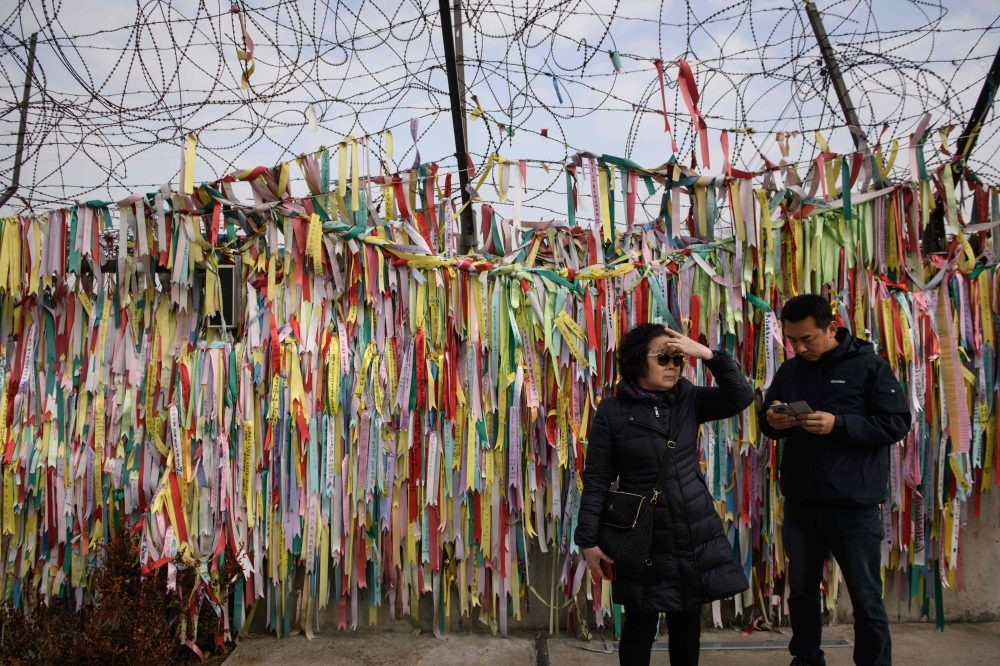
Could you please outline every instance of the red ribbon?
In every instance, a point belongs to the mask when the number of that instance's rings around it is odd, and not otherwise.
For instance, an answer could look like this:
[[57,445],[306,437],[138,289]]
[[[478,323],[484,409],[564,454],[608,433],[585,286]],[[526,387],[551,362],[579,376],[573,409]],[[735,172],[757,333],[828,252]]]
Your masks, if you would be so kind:
[[492,207],[487,204],[483,204],[481,208],[481,229],[484,247],[484,250],[495,254],[491,230],[492,216],[493,211]]
[[[397,174],[392,177],[392,182],[395,194],[395,200],[401,217],[408,221],[411,219],[407,205],[406,193],[403,192],[401,177]],[[387,211],[388,213],[392,211]]]
[[430,237],[426,238],[428,245],[436,250],[439,236],[439,227],[436,215],[436,206],[434,200],[434,178],[438,170],[438,165],[434,163],[429,166],[427,178],[425,180],[425,207],[426,213],[430,220],[430,234],[436,240],[432,243]]
[[648,280],[642,279],[635,291],[636,296],[634,300],[633,307],[634,315],[637,325],[646,323],[648,318],[648,305],[647,301],[648,295]]
[[699,135],[703,164],[706,169],[710,168],[707,132],[707,126],[698,107],[699,95],[693,73],[688,63],[683,60],[678,60],[679,69],[678,82],[682,95],[687,106],[694,126]]
[[[181,543],[187,542],[188,538],[186,528],[185,515],[181,503],[181,496],[178,479],[179,471],[175,468],[174,473],[168,475],[171,493],[171,499],[174,509],[177,531],[177,536]],[[175,460],[175,464],[179,466],[181,462]]]
[[728,130],[722,129],[720,137],[720,142],[724,157],[724,171],[727,177],[732,177],[732,167],[729,155],[729,145]]
[[409,486],[409,499],[408,504],[409,522],[413,523],[417,517],[419,506],[417,495],[418,480],[421,478],[422,459],[421,455],[422,451],[422,440],[420,420],[420,412],[416,410],[413,414],[413,420],[411,426],[413,430],[413,443],[411,447],[409,477],[410,481]]
[[584,306],[585,318],[587,326],[588,342],[592,349],[598,350],[598,345],[597,338],[594,315],[594,308],[590,290],[589,289],[584,291]]
[[[733,169],[730,159],[730,151],[728,131],[723,129],[720,136],[720,141],[724,157],[726,175],[731,178],[746,179],[753,178],[756,174],[750,171]],[[777,168],[775,165],[771,168]]]
[[425,211],[414,211],[414,219],[416,223],[417,229],[425,242],[427,243],[428,247],[431,247],[430,236],[427,221],[425,215]]
[[861,166],[864,160],[864,156],[861,152],[857,152],[853,155],[851,167],[850,184],[853,189],[860,171]]
[[417,332],[415,342],[416,351],[415,355],[417,386],[417,402],[416,406],[418,410],[424,409],[426,405],[426,376],[425,351],[425,337],[422,329],[418,329]]
[[481,543],[482,539],[481,501],[481,497],[480,493],[473,491],[473,535],[474,543]]
[[628,191],[626,197],[626,212],[629,231],[633,227],[634,221],[636,202],[636,190],[638,186],[638,173],[633,169],[629,169],[627,173]]
[[442,549],[438,545],[439,528],[440,522],[437,506],[430,506],[428,509],[428,530],[430,541],[429,551],[430,553],[430,566],[432,571],[440,573],[442,561],[441,554]]
[[696,342],[698,342],[700,333],[699,329],[700,315],[701,300],[699,296],[692,296],[691,305],[691,324],[689,332],[689,337]]
[[[366,542],[364,538],[359,538],[357,541],[357,555],[355,560],[359,565],[356,567],[358,580],[358,587],[362,589],[367,589],[367,565]],[[363,533],[363,529],[359,524],[356,529],[358,533]]]
[[676,154],[678,152],[678,147],[670,129],[665,98],[665,85],[663,68],[663,64],[662,60],[658,59],[654,62],[656,68],[660,86],[662,110],[665,126],[665,132],[669,134],[671,140],[672,152]]
[[157,569],[173,561],[174,558],[170,556],[165,556],[140,568],[143,576],[149,576]]

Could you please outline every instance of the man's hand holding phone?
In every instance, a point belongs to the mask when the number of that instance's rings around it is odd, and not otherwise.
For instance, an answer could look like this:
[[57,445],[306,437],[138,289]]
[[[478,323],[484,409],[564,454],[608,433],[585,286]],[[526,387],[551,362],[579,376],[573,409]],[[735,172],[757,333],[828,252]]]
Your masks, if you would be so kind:
[[808,432],[815,434],[828,434],[832,432],[835,425],[835,415],[825,412],[814,412],[809,414],[804,414],[797,417],[798,423]]
[[799,402],[788,404],[775,400],[767,412],[767,419],[770,426],[777,430],[785,430],[800,425],[808,432],[815,434],[828,434],[833,431],[835,424],[835,415],[825,412],[814,412],[805,402]]
[[777,430],[785,430],[793,428],[799,424],[797,418],[793,415],[784,410],[780,409],[776,411],[775,407],[784,405],[780,401],[774,400],[766,415],[768,423],[771,427]]

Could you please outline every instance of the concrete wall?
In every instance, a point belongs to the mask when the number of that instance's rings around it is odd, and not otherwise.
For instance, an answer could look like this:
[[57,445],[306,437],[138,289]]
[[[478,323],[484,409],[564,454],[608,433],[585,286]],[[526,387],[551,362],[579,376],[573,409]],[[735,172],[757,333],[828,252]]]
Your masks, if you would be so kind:
[[[429,633],[433,632],[433,603],[431,593],[421,596],[419,610],[414,617],[395,619],[391,617],[387,602],[379,609],[377,623],[374,627],[369,627],[367,619],[367,591],[362,589],[358,604],[361,618],[358,623],[358,630],[398,630],[412,628]],[[521,597],[522,619],[519,623],[509,618],[508,630],[548,630],[550,622],[549,608],[529,591],[527,598]],[[551,590],[552,568],[553,558],[536,548],[529,555],[529,576],[531,586],[548,601]],[[458,593],[453,587],[452,592],[452,612],[446,627],[449,632],[490,632],[489,625],[479,619],[478,609],[473,609],[472,617],[464,619],[460,616]],[[331,598],[331,605],[319,613],[319,623],[321,632],[336,631],[338,624],[338,609]],[[251,626],[251,633],[266,633],[266,609],[262,600],[254,616]],[[561,631],[565,628],[567,610],[563,609],[558,614]],[[562,604],[561,589],[556,589],[556,605]],[[592,614],[587,620],[593,628]]]
[[[975,622],[1000,621],[1000,518],[998,514],[999,490],[983,496],[981,517],[969,516],[964,538],[965,591],[944,590],[944,606],[946,622]],[[920,607],[914,602],[912,608],[899,601],[898,587],[890,571],[886,583],[885,603],[891,622],[935,622],[935,609],[932,595],[929,619],[920,617]],[[382,607],[374,630],[418,628],[423,632],[433,632],[433,606],[430,595],[423,595],[415,623],[411,618],[392,620],[387,606]],[[511,617],[508,630],[548,631],[550,616],[548,607],[529,592],[529,598],[522,598],[522,620],[516,623]],[[551,589],[552,556],[541,553],[536,546],[529,556],[531,585],[548,601]],[[461,619],[458,610],[458,595],[453,589],[452,614],[448,630],[452,632],[489,632],[489,628],[474,611],[471,621]],[[836,622],[849,624],[854,622],[847,588],[841,586]],[[337,627],[337,609],[331,606],[320,614],[320,631],[335,631]],[[265,633],[265,610],[262,603],[254,619],[253,632]],[[563,608],[558,615],[561,632],[565,630],[567,610]],[[724,603],[724,622],[728,625],[731,620],[731,604]],[[710,606],[704,609],[705,625],[711,624]],[[360,631],[369,629],[366,619],[357,626]],[[358,605],[362,610],[368,606],[365,595]],[[557,589],[557,604],[562,603],[561,590]],[[594,628],[593,617],[588,616],[589,627]]]
[[[990,493],[983,496],[980,517],[969,516],[963,539],[965,590],[943,590],[945,618],[949,622],[980,622],[1000,620],[1000,517],[998,513],[1000,490],[995,489]],[[890,573],[885,595],[887,611],[891,621],[901,622],[920,621],[920,607],[907,608],[906,603],[900,603],[898,589]],[[838,606],[839,615],[846,621],[852,621],[849,601],[845,598]],[[933,596],[931,602],[930,622],[935,619]]]

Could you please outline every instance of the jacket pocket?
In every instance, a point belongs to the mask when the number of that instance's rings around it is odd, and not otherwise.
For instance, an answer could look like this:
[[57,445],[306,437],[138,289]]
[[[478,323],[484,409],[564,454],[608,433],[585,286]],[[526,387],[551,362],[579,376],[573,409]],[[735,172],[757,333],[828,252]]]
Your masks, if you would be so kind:
[[896,380],[894,379],[880,381],[875,385],[872,397],[877,409],[889,412],[909,412],[908,398]]

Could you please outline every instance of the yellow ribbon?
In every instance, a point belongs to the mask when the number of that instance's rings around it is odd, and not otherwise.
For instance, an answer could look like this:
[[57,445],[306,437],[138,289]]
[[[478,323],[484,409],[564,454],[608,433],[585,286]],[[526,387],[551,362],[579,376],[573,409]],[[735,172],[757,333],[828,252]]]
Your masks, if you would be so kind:
[[384,169],[385,182],[382,187],[383,195],[383,199],[385,203],[384,210],[385,220],[391,220],[395,218],[394,195],[391,174],[390,164],[393,157],[393,138],[391,130],[386,130],[383,132],[384,140],[384,150],[385,154]]
[[609,202],[609,190],[608,175],[607,170],[598,165],[597,170],[597,174],[592,174],[592,177],[597,177],[599,184],[599,195],[602,219],[602,227],[604,240],[608,243],[613,243],[614,239],[611,224],[611,220]]
[[348,136],[345,140],[340,142],[338,146],[338,158],[339,162],[338,166],[337,191],[338,195],[342,198],[346,197],[347,189],[349,145],[354,142],[354,136]]
[[287,163],[282,163],[279,169],[279,179],[277,189],[277,196],[280,198],[285,198],[287,193],[287,189],[290,178],[290,165]]
[[893,166],[898,154],[899,143],[898,140],[894,140],[891,145],[890,156],[883,169],[880,162],[880,171],[883,181],[887,178]]
[[314,213],[310,217],[306,247],[306,253],[311,259],[316,274],[322,274],[322,224],[318,215]]
[[250,63],[249,66],[241,76],[241,89],[247,89],[249,86],[249,79],[255,71],[255,62],[252,58],[248,59],[245,51],[241,49],[237,48],[237,52],[238,60]]
[[357,211],[360,207],[359,165],[358,146],[358,142],[352,139],[351,143],[352,175],[352,188],[351,207],[352,211]]
[[471,112],[469,117],[470,121],[474,121],[480,118],[484,113],[484,111],[476,95],[472,95],[471,98],[475,105],[475,109]]
[[829,146],[827,142],[821,134],[817,130],[814,134],[816,142],[821,148],[822,152],[826,153],[830,152]]
[[182,192],[185,194],[191,194],[194,190],[194,171],[195,167],[197,139],[193,133],[189,133],[187,137],[186,146],[184,156],[184,172],[182,175]]
[[742,205],[739,194],[739,181],[735,180],[729,181],[730,199],[732,208],[735,231],[738,241],[742,243],[746,241],[746,233],[745,224],[743,216]]
[[[493,164],[502,159],[498,154],[494,153],[489,156],[486,164],[483,169],[474,189],[478,191],[482,187],[492,168]],[[464,203],[455,211],[454,216],[457,219],[468,205],[475,201],[479,201],[482,199],[478,197],[470,197],[470,199]]]

